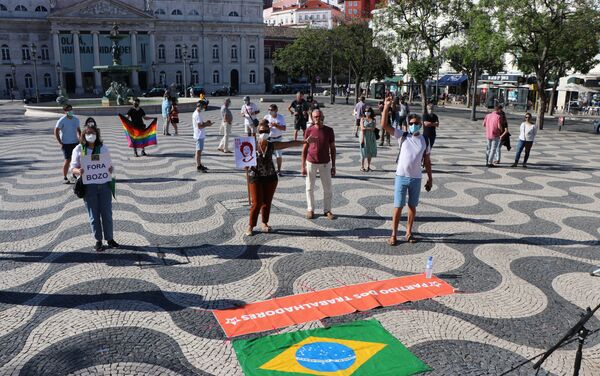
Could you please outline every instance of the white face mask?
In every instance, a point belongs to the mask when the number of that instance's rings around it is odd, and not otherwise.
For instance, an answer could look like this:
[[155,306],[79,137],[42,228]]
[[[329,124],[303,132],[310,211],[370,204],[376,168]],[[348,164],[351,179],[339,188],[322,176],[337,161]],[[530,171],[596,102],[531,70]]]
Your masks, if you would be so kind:
[[267,140],[269,137],[269,133],[261,133],[259,134],[258,135],[258,139],[261,141]]
[[96,134],[86,134],[85,137],[86,141],[92,143],[96,141]]

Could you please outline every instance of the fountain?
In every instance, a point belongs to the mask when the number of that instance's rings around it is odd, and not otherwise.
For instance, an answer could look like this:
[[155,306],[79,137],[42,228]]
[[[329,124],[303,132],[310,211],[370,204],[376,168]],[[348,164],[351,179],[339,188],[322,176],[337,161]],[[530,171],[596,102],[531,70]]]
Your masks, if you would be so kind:
[[106,72],[110,74],[111,83],[108,89],[102,99],[102,106],[107,106],[124,105],[128,103],[128,98],[133,97],[133,93],[132,89],[127,87],[125,83],[125,77],[133,71],[139,70],[141,66],[133,65],[121,65],[121,48],[119,42],[127,36],[120,35],[118,25],[114,23],[109,38],[112,42],[111,50],[112,60],[112,65],[97,66],[93,66],[93,70],[100,72]]

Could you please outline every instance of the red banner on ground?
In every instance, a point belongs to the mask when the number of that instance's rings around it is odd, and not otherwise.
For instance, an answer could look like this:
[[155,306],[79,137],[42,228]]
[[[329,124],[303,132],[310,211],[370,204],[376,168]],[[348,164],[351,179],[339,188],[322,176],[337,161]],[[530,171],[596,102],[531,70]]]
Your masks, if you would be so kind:
[[327,317],[339,316],[359,311],[365,311],[381,306],[388,306],[447,295],[454,293],[454,288],[439,278],[434,277],[427,279],[423,274],[377,281],[283,297],[245,305],[241,307],[223,310],[214,310],[213,314],[228,337],[232,337],[275,329],[321,319]]

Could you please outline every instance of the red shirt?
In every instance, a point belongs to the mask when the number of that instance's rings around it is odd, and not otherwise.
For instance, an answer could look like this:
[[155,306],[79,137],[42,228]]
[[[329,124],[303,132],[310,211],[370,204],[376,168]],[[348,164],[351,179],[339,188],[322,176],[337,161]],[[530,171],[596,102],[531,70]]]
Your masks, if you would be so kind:
[[315,125],[313,125],[305,131],[305,139],[311,136],[318,141],[309,144],[306,161],[316,164],[325,164],[330,162],[330,145],[334,144],[335,140],[333,129],[327,126],[324,126],[320,128]]
[[486,132],[486,136],[489,141],[500,136],[502,132],[499,127],[500,126],[501,118],[499,114],[495,112],[491,112],[485,116],[484,121],[485,128]]

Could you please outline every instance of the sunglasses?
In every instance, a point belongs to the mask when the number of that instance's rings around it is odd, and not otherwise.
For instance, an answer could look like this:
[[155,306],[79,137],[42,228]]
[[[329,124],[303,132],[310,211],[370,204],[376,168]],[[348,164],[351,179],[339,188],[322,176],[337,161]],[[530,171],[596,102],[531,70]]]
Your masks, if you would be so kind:
[[420,124],[416,122],[413,122],[409,123],[409,125],[418,125]]
[[268,130],[259,130],[258,133],[261,134],[270,133],[270,131]]

